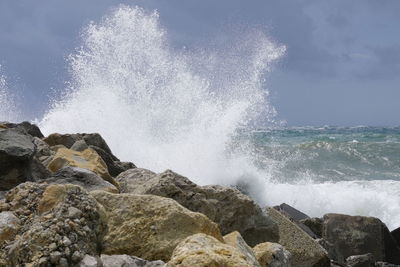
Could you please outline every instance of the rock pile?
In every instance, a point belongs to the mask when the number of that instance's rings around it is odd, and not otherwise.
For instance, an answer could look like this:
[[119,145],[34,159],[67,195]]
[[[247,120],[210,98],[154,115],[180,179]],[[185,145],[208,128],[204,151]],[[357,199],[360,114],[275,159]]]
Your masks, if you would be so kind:
[[44,137],[39,128],[29,122],[17,123],[2,122],[0,126],[0,266],[51,266],[112,267],[211,266],[265,267],[340,266],[388,266],[400,264],[399,229],[390,232],[378,218],[329,214],[321,218],[310,218],[305,214],[285,204],[272,208],[261,209],[250,197],[233,188],[215,185],[203,186],[196,185],[187,178],[170,170],[158,173],[136,167],[133,163],[119,161],[100,134],[54,134]]

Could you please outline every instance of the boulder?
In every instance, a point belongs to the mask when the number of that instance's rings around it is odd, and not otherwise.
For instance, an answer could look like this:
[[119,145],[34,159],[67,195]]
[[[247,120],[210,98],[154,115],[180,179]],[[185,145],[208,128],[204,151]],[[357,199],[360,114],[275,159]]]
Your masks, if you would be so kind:
[[239,232],[250,247],[262,242],[270,241],[274,242],[279,240],[278,227],[261,209],[253,200],[236,189],[219,186],[199,186],[190,181],[189,179],[169,170],[154,176],[152,172],[145,170],[130,170],[125,173],[121,173],[116,179],[120,182],[125,184],[125,190],[131,193],[142,194],[150,194],[157,195],[174,199],[183,206],[195,212],[199,212],[205,215],[220,226],[222,234],[227,234],[237,230]]
[[265,242],[266,243],[261,243],[257,245],[253,248],[254,253],[261,267],[291,267],[290,261],[291,255],[284,247],[279,244],[275,243]]
[[17,123],[10,123],[8,122],[2,123],[5,128],[12,128],[21,130],[25,132],[33,137],[43,138],[44,137],[40,130],[38,126],[34,124],[29,123],[31,122],[23,121],[25,122]]
[[136,168],[136,166],[132,163],[127,163],[123,164],[122,165],[120,161],[115,161],[112,155],[108,153],[104,150],[103,149],[96,146],[91,145],[90,148],[96,151],[106,164],[109,172],[111,176],[115,177],[119,175],[121,173],[127,170],[132,168]]
[[19,129],[5,129],[0,131],[0,190],[8,190],[19,184],[29,180],[30,162],[35,151],[35,147],[32,141],[32,137]]
[[108,219],[108,231],[103,240],[103,247],[102,252],[109,255],[116,254],[121,254],[134,255],[149,260],[159,260],[168,261],[176,245],[188,236],[198,233],[204,233],[215,237],[222,241],[222,237],[216,224],[212,222],[203,214],[192,212],[180,205],[174,200],[153,195],[113,194],[103,191],[93,191],[91,193],[100,204],[104,206]]
[[119,192],[117,188],[112,184],[104,180],[97,175],[93,172],[89,170],[81,168],[75,167],[63,167],[56,172],[51,175],[44,181],[50,184],[73,184],[78,185],[89,191],[99,190],[103,190],[115,193]]
[[64,146],[67,148],[71,148],[76,141],[81,140],[81,137],[77,134],[63,134],[53,133],[43,139],[43,141],[47,143],[48,145],[52,147],[53,146],[63,145]]
[[237,249],[246,257],[248,263],[249,261],[253,267],[261,267],[251,247],[249,247],[242,237],[239,232],[235,231],[223,237],[225,244],[231,245]]
[[85,254],[94,255],[99,253],[101,239],[105,230],[105,216],[101,206],[81,187],[73,185],[52,185],[32,183],[24,183],[14,188],[7,193],[6,198],[0,205],[0,209],[12,212],[20,221],[20,226],[17,233],[17,238],[9,241],[4,245],[0,247],[0,263],[5,261],[12,266],[47,266],[60,265],[73,266],[81,261]]
[[311,235],[312,236],[315,238],[320,238],[322,237],[322,233],[323,221],[321,218],[308,218],[300,220],[300,224],[301,223],[306,226],[312,231],[315,236]]
[[388,263],[387,262],[377,261],[379,262],[375,262],[375,267],[399,267],[400,265]]
[[362,255],[357,255],[351,256],[346,259],[346,267],[375,267],[375,261],[373,255],[370,253]]
[[20,220],[15,216],[13,212],[7,211],[2,211],[4,212],[0,212],[0,246],[1,246],[6,242],[15,238],[15,236],[17,233],[20,226]]
[[391,230],[391,234],[396,241],[399,246],[400,244],[400,227],[396,229],[392,231]]
[[74,151],[63,146],[59,145],[51,148],[55,151],[55,155],[52,158],[47,167],[50,171],[55,172],[64,167],[70,166],[71,167],[77,167],[89,170],[93,172],[102,178],[106,181],[118,187],[117,182],[112,178],[108,172],[107,166],[100,156],[97,153],[97,152],[90,148],[83,151],[82,152]]
[[371,253],[377,261],[383,261],[395,264],[400,264],[400,249],[384,223],[382,223],[378,218],[359,216],[353,216],[338,214],[326,214],[323,218],[323,226],[322,237],[326,242],[326,248],[331,258],[341,264],[344,264],[347,257],[354,255],[359,255],[369,253]]
[[[90,255],[86,254],[81,261],[78,266],[81,267],[105,267],[102,264],[100,259]],[[121,266],[123,266],[122,264]]]
[[253,267],[252,263],[247,260],[246,256],[242,254],[239,250],[229,245],[225,244],[214,238],[205,234],[196,234],[186,238],[176,247],[170,260],[166,266],[169,267],[190,267],[194,266],[199,267],[223,266],[230,267]]
[[295,223],[291,221],[284,215],[275,209],[270,207],[266,208],[266,213],[278,224],[279,230],[279,234],[280,238],[278,243],[282,245],[290,252],[292,256],[291,261],[291,266],[296,267],[308,266],[329,267],[330,265],[330,260],[325,249],[320,246],[316,241],[307,234]]
[[101,259],[103,266],[104,267],[122,267],[120,266],[129,267],[164,267],[165,263],[164,262],[159,260],[155,261],[148,261],[134,256],[124,255],[103,255],[105,254],[101,255]]
[[89,148],[89,147],[84,140],[79,140],[77,141],[72,145],[70,149],[73,150],[78,151],[80,152],[85,150]]

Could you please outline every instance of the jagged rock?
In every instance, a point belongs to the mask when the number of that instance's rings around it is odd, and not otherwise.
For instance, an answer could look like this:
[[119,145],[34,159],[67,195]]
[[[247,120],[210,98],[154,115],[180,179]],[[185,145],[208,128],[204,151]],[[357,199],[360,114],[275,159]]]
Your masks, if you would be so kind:
[[125,184],[125,190],[138,194],[152,194],[172,198],[185,207],[193,211],[202,213],[219,225],[222,233],[227,234],[234,231],[239,231],[247,243],[252,246],[262,242],[269,241],[275,242],[279,239],[278,228],[276,224],[269,218],[253,200],[236,189],[219,186],[199,186],[195,184],[188,179],[170,170],[164,172],[157,175],[152,175],[152,173],[146,170],[130,170],[126,173],[122,173],[117,177],[117,181]]
[[189,267],[193,266],[202,267],[215,266],[238,267],[253,267],[252,263],[248,261],[246,257],[237,249],[229,245],[225,244],[214,238],[205,234],[196,234],[191,236],[190,236],[184,240],[176,247],[170,260],[167,264],[166,267]]
[[0,246],[1,246],[7,241],[14,239],[14,238],[17,233],[20,226],[20,220],[12,213],[14,212],[4,211],[0,213]]
[[265,242],[266,243],[261,243],[255,246],[253,250],[259,263],[261,267],[291,267],[290,261],[291,255],[284,247],[279,244],[275,243]]
[[322,237],[326,242],[326,248],[328,251],[331,258],[341,264],[344,264],[347,257],[354,255],[359,255],[369,253],[371,253],[377,261],[383,261],[396,264],[400,264],[400,250],[396,242],[385,225],[379,219],[371,217],[353,216],[338,214],[326,214],[323,218],[323,226]]
[[236,248],[237,249],[246,257],[247,261],[247,262],[251,263],[252,266],[257,267],[261,267],[251,247],[249,247],[242,237],[239,232],[235,231],[223,237],[225,243]]
[[75,167],[63,167],[46,179],[45,182],[52,184],[73,184],[78,185],[84,188],[88,191],[103,190],[111,192],[118,193],[118,189],[112,184],[104,180],[97,175],[93,172],[89,170],[81,168]]
[[91,145],[90,148],[96,151],[106,164],[109,172],[111,176],[115,177],[119,175],[121,173],[131,168],[135,168],[136,166],[132,163],[125,163],[125,165],[122,164],[118,161],[114,160],[112,155],[108,153],[104,150],[96,146]]
[[81,187],[73,185],[52,185],[32,183],[24,183],[9,191],[6,196],[4,203],[0,204],[1,209],[11,211],[17,216],[21,223],[17,234],[17,238],[0,247],[0,262],[6,260],[10,266],[46,266],[52,264],[62,266],[71,266],[78,263],[85,254],[96,255],[99,251],[100,241],[105,230],[105,216],[101,206]]
[[346,259],[346,267],[374,267],[375,265],[375,261],[373,255],[370,253],[362,255],[357,255],[351,256]]
[[0,131],[0,190],[8,190],[19,184],[28,180],[30,176],[29,172],[30,170],[30,162],[35,151],[35,147],[32,141],[32,137],[25,132],[17,129],[5,129]]
[[320,218],[307,218],[299,221],[306,226],[315,234],[317,238],[321,238],[322,236],[323,220]]
[[266,211],[273,220],[278,224],[279,228],[279,232],[280,238],[278,243],[282,245],[290,252],[292,256],[291,261],[291,266],[296,267],[308,266],[329,267],[330,265],[330,261],[328,257],[327,252],[313,239],[294,223],[290,221],[287,217],[275,209],[273,208],[267,208]]
[[109,255],[116,254],[125,254],[138,256],[150,260],[159,260],[168,261],[176,245],[185,238],[196,233],[203,233],[208,234],[222,240],[222,237],[216,224],[212,222],[203,214],[192,212],[183,207],[173,200],[153,195],[113,194],[103,191],[94,191],[90,193],[95,197],[98,202],[104,206],[108,219],[108,231],[105,236],[103,242],[103,248],[102,252]]
[[70,149],[73,150],[78,151],[80,152],[85,150],[89,147],[84,140],[79,140],[77,141],[72,145]]
[[29,123],[31,122],[23,121],[25,122],[17,123],[13,123],[5,122],[2,123],[5,128],[14,128],[22,130],[33,137],[43,138],[44,137],[40,130],[38,126],[34,124]]
[[134,256],[124,255],[106,255],[102,254],[101,257],[103,267],[122,267],[120,266],[129,267],[164,267],[165,263],[164,262],[159,260],[155,261],[148,261]]
[[106,181],[118,187],[117,182],[112,178],[108,172],[107,166],[100,156],[92,149],[87,149],[81,152],[70,150],[61,145],[52,147],[55,152],[55,154],[52,158],[47,167],[50,171],[55,172],[64,167],[70,166],[71,167],[77,167],[89,170],[95,173]]

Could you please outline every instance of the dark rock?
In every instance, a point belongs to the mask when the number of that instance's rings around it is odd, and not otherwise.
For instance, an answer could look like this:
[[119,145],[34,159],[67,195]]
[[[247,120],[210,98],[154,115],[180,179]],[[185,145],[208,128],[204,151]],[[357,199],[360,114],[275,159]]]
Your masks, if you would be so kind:
[[393,264],[385,262],[383,262],[379,261],[375,263],[375,267],[399,267],[400,265],[396,264]]
[[396,229],[391,232],[391,234],[396,241],[399,246],[400,246],[400,227]]
[[63,134],[53,133],[42,140],[45,142],[50,146],[63,145],[67,148],[71,148],[74,143],[79,140],[81,140],[81,137],[77,134]]
[[[131,165],[125,163],[125,165],[120,163],[119,161],[114,161],[114,157],[110,154],[101,148],[93,145],[88,146],[96,151],[101,158],[103,159],[107,166],[109,172],[111,176],[115,177],[119,175],[121,173],[127,170],[131,167],[135,167],[135,166],[132,162]],[[128,166],[128,169],[124,168]]]
[[29,179],[30,163],[32,157],[35,151],[35,147],[32,141],[32,137],[25,132],[18,129],[2,129],[0,132],[0,190],[8,190],[19,184],[28,180]]
[[11,123],[5,122],[1,123],[8,128],[14,128],[19,129],[24,131],[30,135],[34,137],[42,138],[44,137],[40,130],[38,126],[34,124],[30,124],[32,123],[25,121],[21,123]]
[[400,264],[400,250],[397,245],[386,226],[377,218],[358,216],[352,216],[337,214],[328,214],[323,217],[323,226],[322,237],[326,242],[326,248],[328,251],[330,257],[341,264],[344,264],[347,257],[354,255],[358,255],[370,253],[373,255],[376,260],[389,262],[391,263]]
[[296,209],[285,203],[282,203],[281,205],[273,207],[282,213],[286,216],[295,221],[298,221],[309,218],[309,216]]
[[89,170],[81,168],[75,167],[64,167],[57,171],[44,181],[51,184],[73,184],[81,186],[88,191],[99,190],[104,190],[112,192],[118,192],[116,187],[110,183],[104,180],[93,172]]
[[367,253],[369,254],[357,255],[351,256],[346,259],[346,267],[374,267],[375,265],[375,261],[373,256],[371,253]]
[[82,138],[86,143],[87,145],[91,146],[95,146],[100,148],[106,152],[111,156],[114,161],[119,161],[119,159],[115,156],[113,154],[111,151],[111,150],[105,141],[100,134],[96,133],[93,133],[89,134],[81,134]]
[[323,221],[321,218],[309,218],[301,220],[300,219],[300,223],[301,223],[309,228],[317,237],[317,238],[321,238],[322,237],[322,233]]
[[236,189],[219,186],[199,186],[190,181],[189,179],[169,170],[154,176],[151,171],[140,169],[134,169],[120,174],[116,179],[121,185],[122,189],[130,193],[141,194],[151,194],[171,198],[190,210],[202,213],[220,226],[222,234],[227,234],[237,230],[251,247],[260,243],[269,241],[274,242],[278,241],[279,237],[277,225],[269,218],[253,200]]

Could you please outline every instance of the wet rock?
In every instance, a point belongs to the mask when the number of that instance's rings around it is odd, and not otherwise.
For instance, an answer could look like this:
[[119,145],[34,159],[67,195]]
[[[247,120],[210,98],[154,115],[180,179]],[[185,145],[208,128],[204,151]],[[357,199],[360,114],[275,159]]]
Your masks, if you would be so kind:
[[292,254],[291,262],[292,267],[311,266],[330,267],[330,262],[327,253],[316,241],[307,234],[297,225],[284,215],[275,209],[273,208],[267,208],[266,211],[273,220],[278,224],[279,228],[279,232],[280,238],[278,243],[282,245]]
[[254,247],[253,250],[259,263],[261,267],[291,267],[290,261],[291,255],[284,247],[279,244],[275,243],[265,242],[266,243],[261,243]]
[[15,216],[13,212],[7,211],[2,211],[4,212],[0,212],[0,246],[4,244],[7,241],[14,239],[17,233],[20,226],[20,220]]
[[170,170],[164,172],[156,175],[149,171],[141,169],[139,170],[130,170],[126,173],[121,173],[116,179],[122,183],[125,191],[138,194],[151,194],[171,198],[190,210],[204,214],[219,225],[222,233],[227,234],[234,231],[239,231],[247,243],[251,246],[267,241],[277,241],[279,237],[277,225],[269,218],[253,200],[236,189],[219,186],[199,186],[195,184],[188,179]]
[[30,174],[30,162],[35,151],[35,147],[32,141],[32,137],[20,130],[16,129],[7,129],[3,130],[0,130],[0,190],[8,190],[19,184],[29,180]]
[[94,191],[90,193],[105,208],[108,220],[108,231],[105,236],[103,242],[103,248],[102,252],[109,255],[116,254],[125,254],[138,256],[150,260],[159,260],[168,261],[176,245],[188,236],[198,233],[204,233],[215,237],[222,241],[222,237],[216,224],[212,222],[203,214],[192,212],[183,207],[171,199],[150,195],[120,194],[113,194],[103,191]]
[[102,178],[106,181],[112,184],[118,188],[118,185],[108,172],[107,166],[100,156],[92,149],[87,149],[81,152],[75,151],[68,149],[63,146],[55,146],[51,148],[55,151],[55,154],[49,163],[47,167],[50,171],[55,172],[59,170],[64,167],[70,166],[71,167],[77,167],[89,170],[93,172]]
[[93,172],[89,170],[81,168],[75,167],[63,167],[56,172],[51,175],[45,181],[51,184],[73,184],[81,186],[88,191],[99,190],[106,190],[106,191],[118,193],[118,189],[112,184],[104,180],[97,175]]
[[187,267],[196,266],[201,267],[216,266],[239,267],[253,267],[252,263],[248,261],[245,255],[244,255],[238,250],[230,245],[224,244],[218,240],[210,236],[203,234],[197,234],[188,237],[184,240],[176,247],[170,260],[166,266],[169,267]]
[[25,122],[17,123],[8,123],[10,122],[1,123],[7,128],[12,128],[21,130],[25,132],[33,137],[43,138],[44,137],[40,130],[38,126],[34,124],[29,123],[31,122],[23,121]]
[[371,253],[377,261],[384,261],[396,264],[400,264],[400,250],[396,242],[385,225],[378,218],[359,216],[353,216],[338,214],[326,214],[323,218],[323,229],[322,236],[326,243],[326,248],[328,251],[331,258],[341,264],[344,264],[347,257],[354,255],[359,255],[369,253]]
[[374,267],[375,265],[375,261],[373,255],[370,253],[362,255],[357,255],[351,256],[346,259],[346,267]]
[[32,183],[23,183],[8,192],[4,203],[0,203],[1,209],[13,212],[20,221],[20,226],[17,232],[18,237],[9,241],[4,245],[0,246],[0,262],[7,261],[10,266],[48,266],[52,264],[60,266],[71,266],[82,258],[84,254],[96,255],[100,249],[100,242],[105,230],[105,216],[101,206],[81,187],[73,185],[52,185]]
[[105,254],[101,255],[101,259],[103,266],[104,267],[118,267],[122,266],[127,267],[164,267],[165,263],[164,262],[159,260],[155,261],[148,261],[134,256],[124,255],[103,255]]
[[223,237],[225,242],[225,244],[227,244],[234,247],[240,251],[246,258],[248,263],[249,261],[253,267],[260,267],[260,265],[255,255],[253,250],[247,244],[242,237],[239,232],[235,231]]

